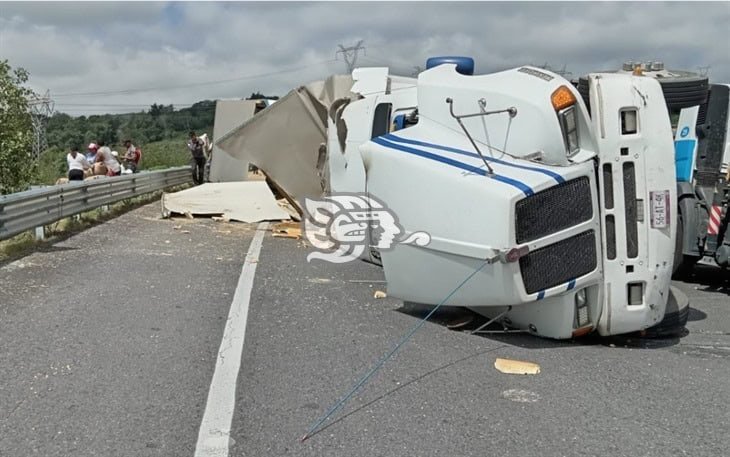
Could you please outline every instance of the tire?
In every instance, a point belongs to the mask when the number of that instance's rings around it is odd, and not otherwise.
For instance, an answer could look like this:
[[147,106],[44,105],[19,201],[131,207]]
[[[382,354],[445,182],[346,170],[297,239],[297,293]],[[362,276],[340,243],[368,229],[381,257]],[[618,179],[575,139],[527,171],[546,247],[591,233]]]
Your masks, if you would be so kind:
[[695,77],[680,81],[676,80],[659,80],[662,84],[663,89],[672,91],[677,90],[684,90],[700,88],[709,89],[709,81],[707,77]]
[[673,278],[678,279],[685,277],[691,273],[695,264],[699,261],[698,257],[683,254],[682,249],[683,251],[684,226],[682,212],[678,210],[677,230],[675,240],[675,248],[673,266]]
[[591,109],[590,108],[589,85],[588,79],[584,77],[580,77],[578,80],[577,89],[587,108],[590,114]]
[[671,313],[665,315],[664,319],[658,324],[646,330],[642,334],[643,337],[652,338],[663,338],[683,336],[685,331],[685,327],[688,320],[689,312],[689,306],[683,310]]
[[691,77],[687,79],[679,80],[660,81],[667,106],[671,110],[677,110],[688,107],[701,105],[707,102],[709,91],[709,82],[707,77]]
[[[709,93],[709,83],[708,78],[695,76],[686,76],[681,79],[669,80],[658,79],[661,86],[667,107],[670,111],[679,110],[683,108],[706,104]],[[590,113],[589,82],[587,77],[579,77],[576,87]],[[700,116],[703,120],[705,116]]]
[[685,326],[688,320],[689,312],[689,301],[686,295],[674,287],[671,286],[665,316],[661,322],[647,329],[640,334],[644,337],[651,338],[663,338],[684,336],[686,331]]
[[672,272],[674,277],[680,276],[683,264],[684,256],[682,251],[683,247],[683,237],[684,233],[683,222],[683,218],[681,212],[679,212],[675,240],[675,247],[673,263],[673,270]]

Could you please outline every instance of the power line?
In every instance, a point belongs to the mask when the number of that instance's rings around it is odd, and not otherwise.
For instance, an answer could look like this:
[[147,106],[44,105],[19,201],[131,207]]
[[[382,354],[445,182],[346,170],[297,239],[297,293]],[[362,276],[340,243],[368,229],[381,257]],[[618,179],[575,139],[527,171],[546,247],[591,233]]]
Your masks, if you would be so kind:
[[111,91],[83,92],[75,93],[68,93],[55,95],[54,97],[70,97],[93,96],[124,94],[129,94],[143,92],[169,90],[220,84],[260,78],[297,71],[314,66],[337,61],[336,58],[306,65],[270,72],[227,79],[200,82],[174,86],[170,86],[146,88],[130,89]]
[[338,45],[339,49],[340,50],[336,51],[335,57],[340,54],[342,54],[349,73],[352,73],[357,63],[358,55],[359,51],[363,51],[364,54],[367,49],[363,46],[364,40],[360,40],[353,46],[345,47],[341,44]]
[[[152,104],[125,104],[103,103],[58,103],[54,106],[64,106],[97,107],[101,106],[106,107],[150,107]],[[161,105],[169,105],[180,106],[182,105],[191,106],[194,104],[200,102],[191,102],[177,103],[173,102],[171,103],[161,103]]]
[[[386,59],[379,58],[378,60],[363,56],[362,59],[366,60],[372,64],[389,68],[391,74],[403,76],[416,76],[423,71],[422,67],[418,66],[413,66],[407,69],[401,65],[394,65],[387,62]],[[414,73],[414,69],[418,71],[418,73]]]
[[113,113],[108,109],[102,108],[86,108],[88,109],[79,108],[65,109],[62,108],[55,111],[61,113],[85,113],[90,112],[106,114],[116,114],[134,113],[147,112],[146,108],[129,108],[115,109]]
[[565,62],[562,67],[563,68],[557,69],[559,68],[553,68],[547,61],[542,65],[532,65],[549,71],[551,71],[559,75],[564,78],[569,79],[573,74],[572,72],[567,70],[567,65]]

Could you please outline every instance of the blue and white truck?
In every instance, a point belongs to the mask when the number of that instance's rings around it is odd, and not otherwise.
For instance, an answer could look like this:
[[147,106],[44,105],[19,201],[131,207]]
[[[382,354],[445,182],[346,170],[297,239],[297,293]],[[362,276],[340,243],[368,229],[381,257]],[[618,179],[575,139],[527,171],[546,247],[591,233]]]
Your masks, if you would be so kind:
[[[357,253],[356,257],[382,265],[390,297],[435,306],[448,296],[448,305],[468,308],[513,328],[549,338],[564,339],[595,332],[603,336],[683,327],[689,313],[686,298],[670,284],[677,222],[677,198],[671,123],[660,84],[654,79],[635,75],[599,73],[588,76],[592,117],[578,90],[558,74],[528,65],[496,73],[476,75],[471,58],[430,59],[426,70],[414,78],[392,75],[388,68],[358,68],[350,75],[335,76],[296,89],[216,142],[221,149],[256,165],[300,208],[309,208],[311,200],[347,201],[321,217],[325,233],[338,233],[333,223],[355,228],[332,240],[332,255]],[[387,248],[381,246],[383,228],[398,216],[398,230],[407,237],[426,232],[431,240],[426,244],[399,242]]]

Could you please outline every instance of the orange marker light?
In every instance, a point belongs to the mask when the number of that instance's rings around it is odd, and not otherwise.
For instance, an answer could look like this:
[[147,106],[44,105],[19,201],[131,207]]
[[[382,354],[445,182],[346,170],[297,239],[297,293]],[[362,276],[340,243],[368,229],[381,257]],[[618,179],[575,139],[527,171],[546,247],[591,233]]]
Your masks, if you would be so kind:
[[551,102],[555,110],[559,111],[576,103],[576,99],[572,92],[564,85],[553,92],[551,96]]

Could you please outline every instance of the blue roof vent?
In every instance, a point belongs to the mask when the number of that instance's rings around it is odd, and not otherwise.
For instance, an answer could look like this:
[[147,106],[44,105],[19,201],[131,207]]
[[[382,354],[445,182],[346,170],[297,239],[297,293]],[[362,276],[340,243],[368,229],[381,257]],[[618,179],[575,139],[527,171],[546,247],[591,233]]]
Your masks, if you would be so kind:
[[461,74],[466,75],[473,75],[474,71],[474,59],[470,57],[456,56],[440,56],[438,57],[432,57],[427,59],[426,68],[429,69],[442,64],[456,64],[456,71]]

